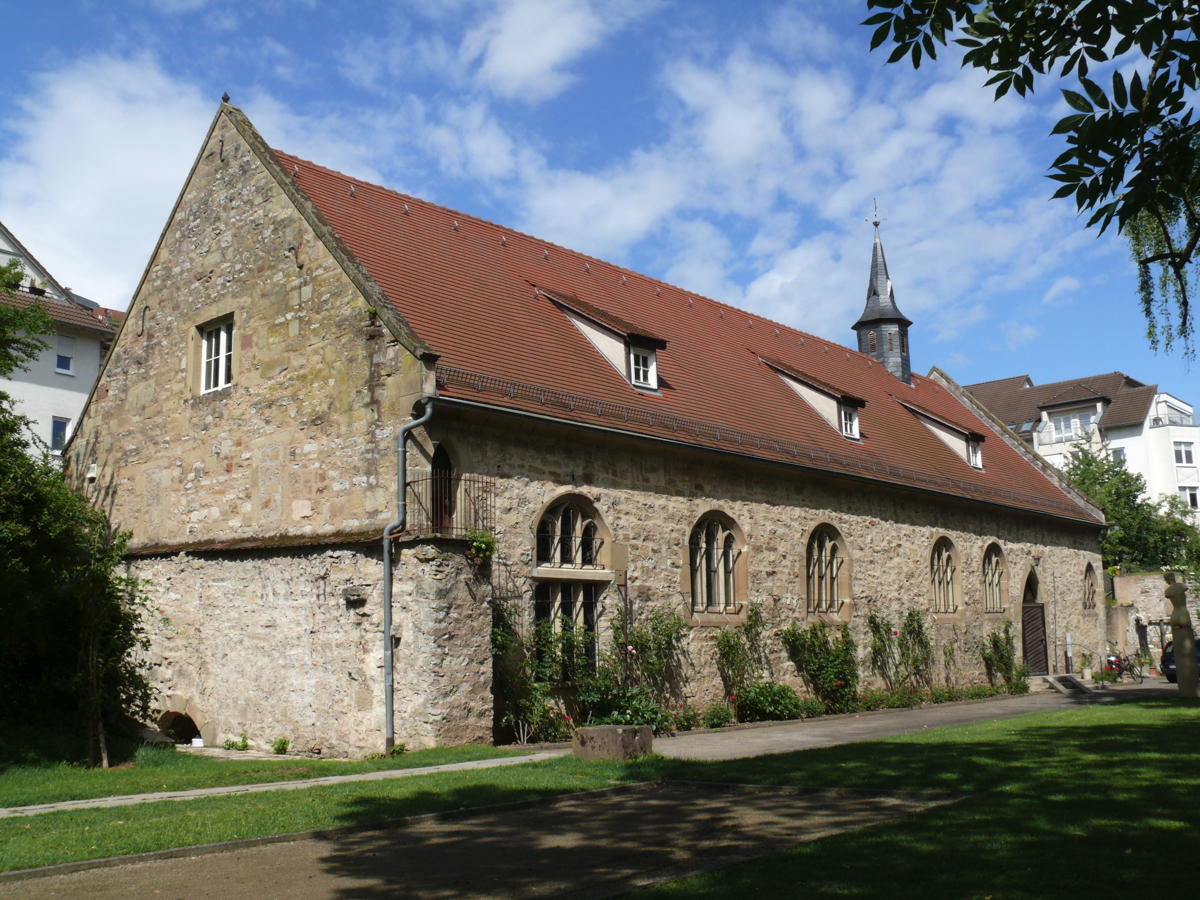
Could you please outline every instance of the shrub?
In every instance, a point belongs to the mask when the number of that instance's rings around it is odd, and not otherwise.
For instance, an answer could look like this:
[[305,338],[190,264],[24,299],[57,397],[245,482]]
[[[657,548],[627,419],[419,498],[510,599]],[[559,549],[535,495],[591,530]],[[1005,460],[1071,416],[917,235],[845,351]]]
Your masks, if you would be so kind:
[[[718,669],[726,692],[731,698],[738,698],[747,686],[761,680],[765,666],[765,655],[761,640],[767,624],[759,603],[750,603],[745,620],[740,626],[722,629],[716,636],[716,645]],[[735,699],[733,705],[734,713],[738,716],[738,705]]]
[[406,753],[406,744],[403,742],[396,742],[388,751],[388,755],[393,758],[399,757]]
[[1003,628],[994,629],[987,635],[981,654],[989,684],[996,687],[998,677],[1006,687],[1013,685],[1018,677],[1013,622],[1004,622]]
[[700,717],[704,728],[715,728],[724,727],[736,723],[732,708],[727,704],[722,703],[709,706]]
[[672,723],[674,731],[688,731],[693,730],[701,725],[701,713],[696,707],[685,706],[681,704],[679,708],[674,711],[672,715]]
[[963,699],[969,700],[984,699],[996,696],[1004,691],[993,685],[971,685],[963,688]]
[[495,553],[496,547],[495,539],[491,531],[473,528],[469,528],[467,534],[467,552],[476,560],[481,563],[485,563],[491,560]]
[[956,685],[947,685],[943,686],[936,686],[931,689],[930,696],[931,703],[942,703],[956,701],[964,699],[965,694],[964,689]]
[[929,698],[928,692],[909,685],[894,690],[871,688],[865,688],[858,699],[858,705],[860,709],[865,710],[910,708],[919,706]]
[[746,686],[737,699],[737,709],[739,721],[744,722],[775,721],[798,719],[802,717],[801,701],[796,692],[789,686],[773,682],[759,682]]
[[932,687],[933,651],[933,644],[926,625],[924,614],[917,609],[910,609],[906,615],[897,639],[897,649],[900,660],[900,678],[898,686],[905,685],[923,685],[927,688]]
[[248,750],[249,745],[246,733],[241,733],[239,740],[227,739],[223,742],[223,749],[230,750],[243,751]]
[[1005,689],[1007,693],[1016,695],[1028,693],[1030,689],[1028,679],[1031,674],[1030,666],[1026,662],[1022,661],[1015,667],[1014,678],[1005,685]]
[[286,754],[290,745],[290,740],[281,737],[276,739],[272,743],[272,752],[277,755],[281,755]]
[[848,625],[843,624],[837,637],[831,638],[826,622],[818,622],[806,629],[799,628],[794,623],[781,633],[780,638],[791,660],[814,694],[824,702],[828,712],[845,712],[855,709],[859,674],[855,649]]
[[799,705],[800,717],[805,718],[814,718],[825,714],[825,704],[817,698],[801,698]]
[[869,650],[871,668],[880,678],[888,689],[894,689],[898,665],[896,642],[899,632],[893,628],[891,621],[872,612],[868,615],[867,622],[871,635],[871,641]]

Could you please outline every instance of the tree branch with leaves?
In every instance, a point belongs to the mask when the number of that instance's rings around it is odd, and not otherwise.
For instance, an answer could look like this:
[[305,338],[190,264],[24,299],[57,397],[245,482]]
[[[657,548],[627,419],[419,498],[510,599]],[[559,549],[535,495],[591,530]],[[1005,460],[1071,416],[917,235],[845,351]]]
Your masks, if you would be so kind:
[[1073,112],[1059,121],[1050,133],[1064,136],[1067,147],[1051,164],[1050,178],[1060,183],[1053,198],[1073,197],[1078,211],[1091,213],[1086,225],[1104,232],[1113,222],[1126,238],[1139,272],[1138,288],[1150,346],[1170,351],[1178,346],[1185,359],[1195,358],[1192,270],[1200,243],[1197,185],[1200,180],[1200,124],[1193,105],[1200,75],[1200,2],[1190,0],[867,0],[867,9],[880,9],[863,23],[874,28],[870,49],[892,42],[889,64],[908,58],[916,68],[952,40],[966,50],[961,63],[992,73],[985,85],[994,86],[996,100],[1011,90],[1024,97],[1034,92],[1039,76],[1073,80],[1079,90],[1060,89]]

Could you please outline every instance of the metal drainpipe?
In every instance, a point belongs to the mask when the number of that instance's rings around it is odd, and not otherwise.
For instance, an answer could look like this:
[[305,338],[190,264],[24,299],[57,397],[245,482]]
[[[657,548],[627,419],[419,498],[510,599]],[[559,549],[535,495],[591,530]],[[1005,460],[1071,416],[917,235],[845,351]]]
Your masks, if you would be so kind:
[[431,420],[434,398],[426,397],[421,399],[424,409],[420,417],[402,426],[399,432],[397,444],[397,517],[385,527],[382,537],[384,578],[383,622],[385,729],[385,750],[390,751],[395,744],[393,690],[392,594],[393,578],[391,559],[391,539],[393,534],[404,530],[406,523],[406,495],[407,479],[406,444],[408,433]]

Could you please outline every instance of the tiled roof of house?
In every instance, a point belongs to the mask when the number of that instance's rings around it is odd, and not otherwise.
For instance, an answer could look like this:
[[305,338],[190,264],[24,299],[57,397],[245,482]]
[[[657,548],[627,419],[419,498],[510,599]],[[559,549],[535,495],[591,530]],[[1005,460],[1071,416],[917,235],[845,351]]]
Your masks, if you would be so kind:
[[116,329],[107,323],[99,320],[92,311],[72,303],[57,300],[53,298],[36,296],[19,290],[10,294],[0,293],[0,303],[23,308],[35,303],[43,305],[52,319],[63,324],[107,334],[115,334]]
[[1026,421],[1040,419],[1042,409],[1068,403],[1103,399],[1111,401],[1099,424],[1104,428],[1138,424],[1144,421],[1157,390],[1157,385],[1145,385],[1119,371],[1077,379],[1072,379],[1035,386],[1025,375],[965,386],[964,390],[969,392],[1003,422],[1018,425]]
[[[511,229],[358,180],[276,150],[283,171],[310,200],[416,334],[438,354],[438,388],[443,397],[803,466],[823,471],[1092,522],[1099,520],[1002,440],[988,441],[983,472],[971,468],[899,401],[908,401],[969,432],[988,430],[947,388],[921,375],[906,385],[869,357],[838,344]],[[548,295],[576,299],[614,322],[636,323],[635,331],[667,342],[658,355],[659,394],[637,391],[597,351]],[[861,442],[846,439],[790,388],[768,359],[866,403],[860,411]]]

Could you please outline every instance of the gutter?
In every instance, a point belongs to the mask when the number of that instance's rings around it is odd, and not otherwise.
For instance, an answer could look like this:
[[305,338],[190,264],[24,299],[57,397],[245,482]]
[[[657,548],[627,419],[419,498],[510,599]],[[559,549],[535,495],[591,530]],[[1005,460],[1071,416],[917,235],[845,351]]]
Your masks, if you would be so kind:
[[393,578],[391,555],[392,536],[405,530],[407,517],[406,502],[407,476],[406,444],[409,433],[430,420],[433,410],[433,397],[425,397],[418,401],[425,406],[421,415],[400,428],[397,443],[397,517],[385,527],[382,538],[384,579],[383,618],[383,653],[385,721],[385,751],[390,752],[395,743],[393,698],[394,694],[392,620],[392,600]]

